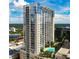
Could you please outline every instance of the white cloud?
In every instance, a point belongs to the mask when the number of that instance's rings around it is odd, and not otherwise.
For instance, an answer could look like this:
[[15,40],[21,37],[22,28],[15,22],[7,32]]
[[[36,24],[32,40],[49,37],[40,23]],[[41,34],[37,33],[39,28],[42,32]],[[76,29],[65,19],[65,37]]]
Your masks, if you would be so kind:
[[57,23],[70,23],[70,17],[71,16],[67,15],[55,14],[54,18],[54,22]]
[[13,1],[14,0],[9,0],[9,3],[12,3]]
[[69,15],[67,15],[55,14],[54,17],[57,21],[57,19],[63,19],[61,20],[68,19],[69,19]]
[[24,5],[28,5],[30,4],[26,2],[23,0],[19,0],[17,3],[16,0],[13,1],[15,2],[13,2],[16,7],[24,8],[23,7]]
[[13,8],[9,10],[13,11],[17,11]]
[[23,23],[23,17],[10,17],[9,20],[10,25],[11,24],[16,24],[14,23],[18,24]]

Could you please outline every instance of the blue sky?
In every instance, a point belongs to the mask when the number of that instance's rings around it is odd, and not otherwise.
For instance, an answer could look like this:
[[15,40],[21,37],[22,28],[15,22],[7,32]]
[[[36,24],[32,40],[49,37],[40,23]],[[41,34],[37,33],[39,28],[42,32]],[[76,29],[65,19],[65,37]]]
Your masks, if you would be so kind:
[[[54,20],[55,18],[55,23],[70,23],[70,0],[37,0],[37,3],[38,1],[41,5],[46,6],[51,9],[54,10],[55,14]],[[33,2],[36,2],[36,0],[9,0],[9,10],[10,8],[9,12],[10,16],[9,14],[10,19],[9,17],[9,23],[23,23],[23,7],[22,9],[23,5],[29,4]]]

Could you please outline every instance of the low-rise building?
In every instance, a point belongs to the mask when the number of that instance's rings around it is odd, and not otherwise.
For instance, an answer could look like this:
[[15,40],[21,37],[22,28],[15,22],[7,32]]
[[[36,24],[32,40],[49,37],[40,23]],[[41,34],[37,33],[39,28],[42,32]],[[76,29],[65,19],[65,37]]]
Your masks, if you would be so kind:
[[55,59],[70,59],[70,55],[69,57],[70,53],[70,49],[64,48],[61,47],[55,55]]
[[17,44],[15,43],[9,43],[9,48],[12,49],[19,50],[24,47],[23,42],[18,42]]
[[9,59],[19,59],[19,51],[13,49],[9,49]]
[[16,32],[16,28],[15,27],[11,27],[9,31]]

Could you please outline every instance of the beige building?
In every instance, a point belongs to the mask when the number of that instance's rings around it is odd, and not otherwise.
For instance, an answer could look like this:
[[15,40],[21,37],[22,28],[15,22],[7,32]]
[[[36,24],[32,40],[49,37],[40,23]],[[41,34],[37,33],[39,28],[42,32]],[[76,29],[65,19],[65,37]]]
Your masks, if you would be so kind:
[[64,48],[60,48],[56,54],[55,55],[55,59],[70,59],[70,49]]
[[49,41],[49,42],[53,41],[54,43],[54,29],[53,14],[54,14],[53,11],[46,7],[43,7],[37,3],[33,3],[35,4],[32,4],[28,6],[24,6],[24,35],[25,49],[26,53],[27,51],[26,56],[27,58],[25,59],[30,59],[31,55],[31,53],[35,55],[38,55],[40,53],[40,49],[43,47],[44,48],[45,47],[45,43]]

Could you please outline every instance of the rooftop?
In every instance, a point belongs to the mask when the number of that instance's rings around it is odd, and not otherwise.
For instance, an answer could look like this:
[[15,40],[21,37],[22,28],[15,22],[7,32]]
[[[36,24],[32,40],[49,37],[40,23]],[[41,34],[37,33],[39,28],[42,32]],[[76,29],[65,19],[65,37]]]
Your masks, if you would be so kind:
[[66,55],[67,56],[68,55],[69,57],[68,53],[69,55],[70,49],[64,48],[61,47],[57,53],[55,54],[58,55]]

